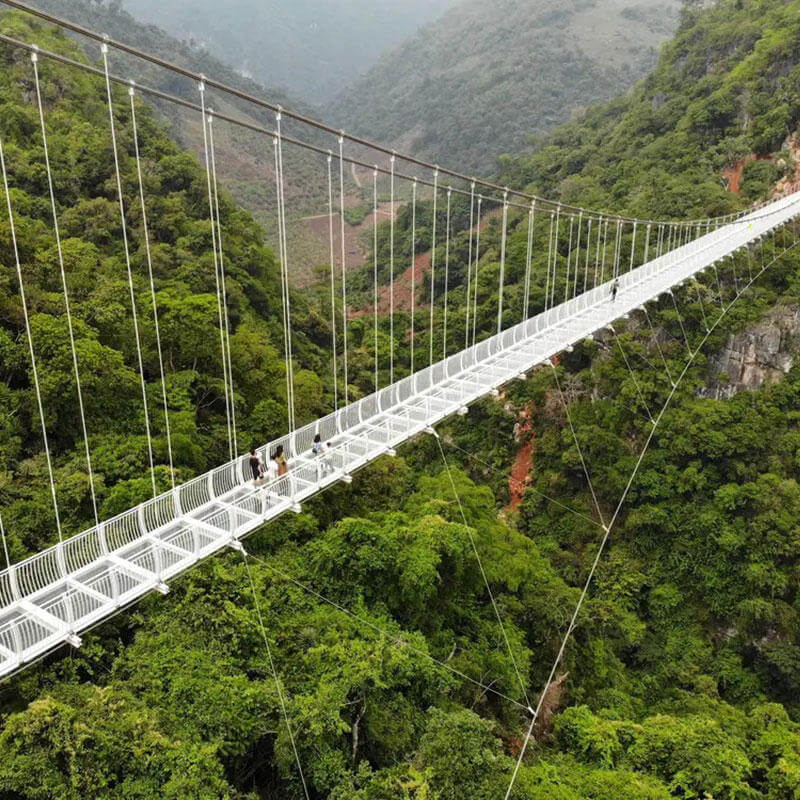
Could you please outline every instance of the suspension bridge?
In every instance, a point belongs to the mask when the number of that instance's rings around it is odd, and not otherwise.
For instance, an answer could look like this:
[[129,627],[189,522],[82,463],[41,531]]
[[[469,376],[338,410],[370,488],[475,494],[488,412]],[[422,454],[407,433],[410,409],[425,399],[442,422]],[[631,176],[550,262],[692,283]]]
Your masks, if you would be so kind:
[[[138,202],[142,208],[159,357],[161,352],[136,125],[135,96],[149,94],[201,115],[219,311],[218,339],[221,352],[231,459],[210,471],[158,494],[151,499],[111,519],[99,520],[95,501],[95,525],[73,537],[61,533],[46,422],[37,380],[37,357],[29,325],[26,330],[32,374],[49,471],[58,543],[14,564],[0,572],[0,676],[8,676],[66,643],[78,647],[81,634],[151,592],[167,592],[170,580],[225,548],[243,549],[242,539],[281,514],[299,512],[304,502],[333,484],[350,481],[354,472],[423,432],[435,434],[434,426],[529,372],[624,317],[646,311],[646,304],[666,296],[707,269],[716,273],[724,261],[800,216],[800,192],[748,212],[717,219],[682,221],[636,219],[584,209],[514,191],[402,155],[289,112],[39,11],[40,16],[97,42],[102,48],[102,66],[83,63],[3,35],[3,45],[29,54],[34,102],[40,119],[54,232],[60,250],[56,193],[49,162],[46,116],[37,64],[47,58],[99,76],[105,81],[122,237],[124,242],[148,440],[150,433],[126,220],[126,204]],[[219,120],[263,133],[273,145],[288,403],[286,435],[257,449],[263,463],[281,446],[289,459],[287,473],[254,483],[248,454],[236,454],[236,426],[224,266],[212,121]],[[397,379],[393,340],[388,384],[380,386],[378,357],[378,262],[375,250],[375,386],[371,394],[349,403],[348,380],[348,310],[343,229],[340,264],[334,256],[334,164],[339,167],[339,200],[343,210],[345,164],[371,171],[376,210],[378,177],[388,180],[393,209],[399,181],[412,190],[411,203],[425,187],[433,200],[433,245],[430,269],[430,350],[414,363],[415,273],[412,267],[411,373]],[[336,402],[332,413],[307,425],[295,427],[289,261],[283,147],[307,148],[328,162],[320,177],[330,216],[331,341]],[[445,272],[449,269],[451,231],[450,204],[454,192],[470,203],[469,254],[462,285],[468,305],[460,350],[433,353],[437,202],[446,206],[446,222],[437,244],[445,246]],[[492,332],[477,330],[481,215],[492,204],[499,212],[501,236],[497,323]],[[109,54],[119,49],[197,83],[197,103],[135,84],[110,72]],[[515,321],[504,301],[507,232],[511,213],[528,227],[523,303]],[[139,182],[137,193],[126,197],[118,161],[118,120],[112,88],[117,83],[128,89]],[[205,103],[210,87],[276,113],[274,130],[213,113]],[[13,178],[0,143],[5,209],[14,241],[19,292],[27,320],[24,280],[16,241]],[[281,119],[287,116],[336,138],[339,154],[281,133]],[[534,308],[532,262],[537,247],[547,251],[543,300]],[[91,457],[78,360],[70,327],[73,361],[89,475]],[[160,357],[160,385],[169,438],[169,401]],[[397,263],[392,249],[388,270],[392,300]],[[534,242],[535,223],[545,215],[545,240]],[[381,157],[383,164],[371,164],[358,155],[370,150]],[[397,163],[424,170],[426,178],[403,173]],[[61,259],[61,275],[66,312],[69,317],[69,294]],[[447,296],[454,288],[445,278],[443,325],[447,325]],[[318,454],[312,447],[317,436],[328,446]],[[755,278],[742,275],[742,291]],[[344,155],[345,143],[353,147],[354,155]],[[394,245],[394,215],[389,240]],[[742,294],[738,285],[731,304]],[[393,306],[391,336],[395,336]]]

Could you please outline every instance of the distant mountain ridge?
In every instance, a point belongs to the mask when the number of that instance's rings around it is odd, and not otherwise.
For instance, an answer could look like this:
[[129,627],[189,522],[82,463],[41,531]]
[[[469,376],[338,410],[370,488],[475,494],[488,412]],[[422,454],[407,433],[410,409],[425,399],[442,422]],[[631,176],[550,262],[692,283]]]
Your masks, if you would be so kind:
[[325,115],[347,129],[446,164],[482,172],[491,170],[499,153],[523,151],[531,136],[545,133],[593,103],[615,96],[646,74],[655,64],[659,45],[676,29],[679,3],[675,0],[545,0],[535,3],[524,0],[465,0],[392,52],[325,108]]

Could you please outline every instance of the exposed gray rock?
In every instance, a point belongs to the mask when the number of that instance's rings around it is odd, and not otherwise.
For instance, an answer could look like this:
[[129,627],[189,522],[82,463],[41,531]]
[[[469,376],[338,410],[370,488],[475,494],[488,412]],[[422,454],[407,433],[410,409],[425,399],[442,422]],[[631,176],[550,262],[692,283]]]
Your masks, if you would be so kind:
[[699,393],[704,397],[727,398],[741,391],[756,389],[776,382],[791,369],[800,351],[800,307],[792,305],[779,308],[768,313],[755,325],[734,335],[730,335],[722,351],[710,359],[708,385]]

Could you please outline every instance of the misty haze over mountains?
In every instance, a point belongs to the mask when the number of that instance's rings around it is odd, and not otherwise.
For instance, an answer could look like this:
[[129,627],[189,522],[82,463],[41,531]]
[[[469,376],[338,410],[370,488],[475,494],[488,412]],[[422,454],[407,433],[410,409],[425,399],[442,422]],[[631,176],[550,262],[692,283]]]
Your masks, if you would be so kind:
[[311,103],[321,104],[329,100],[373,64],[384,51],[398,45],[421,26],[437,17],[457,0],[268,0],[226,0],[223,4],[211,0],[124,0],[124,7],[137,17],[155,24],[182,39],[193,39],[227,62],[265,85],[282,87]]
[[302,101],[317,105],[327,122],[440,163],[458,163],[465,169],[483,172],[493,171],[498,155],[523,151],[532,136],[545,133],[590,105],[619,94],[652,69],[660,45],[677,26],[678,0],[445,0],[268,0],[231,0],[222,7],[211,0],[175,0],[166,5],[156,0],[124,0],[126,8],[134,15],[165,28],[169,33],[202,47],[266,87],[282,87]]

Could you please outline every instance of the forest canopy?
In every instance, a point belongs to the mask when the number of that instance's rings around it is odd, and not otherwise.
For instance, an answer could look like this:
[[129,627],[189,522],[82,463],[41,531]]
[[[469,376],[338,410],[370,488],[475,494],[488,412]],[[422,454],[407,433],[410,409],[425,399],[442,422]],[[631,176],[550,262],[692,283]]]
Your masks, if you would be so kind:
[[[249,554],[223,553],[175,581],[168,597],[150,597],[86,635],[80,650],[59,653],[4,684],[0,741],[0,796],[30,800],[102,798],[303,798],[300,764],[310,797],[337,800],[485,800],[505,795],[530,719],[527,706],[543,689],[603,534],[597,511],[610,518],[652,427],[644,408],[661,408],[676,376],[687,370],[654,435],[580,613],[548,704],[514,784],[514,800],[797,800],[800,795],[800,442],[800,364],[769,385],[725,395],[711,391],[713,355],[776,309],[798,310],[797,230],[789,227],[676,292],[678,304],[652,303],[653,332],[636,316],[603,334],[439,428],[440,439],[421,437],[291,515],[263,527],[245,543]],[[730,212],[768,194],[779,171],[750,166],[739,198],[718,180],[738,129],[742,153],[769,154],[780,171],[784,140],[797,126],[798,0],[725,0],[709,8],[689,9],[654,74],[630,96],[591,110],[519,160],[503,162],[509,180],[600,205],[666,217]],[[41,64],[50,149],[79,354],[90,399],[87,418],[104,517],[146,497],[151,489],[102,81],[58,65]],[[143,103],[137,106],[153,240],[157,306],[162,324],[178,478],[184,480],[216,463],[227,448],[221,362],[212,333],[217,310],[205,181],[202,165],[176,146]],[[0,130],[7,159],[34,335],[66,531],[78,531],[92,518],[43,162],[28,54],[4,46],[0,55]],[[221,213],[229,282],[232,360],[243,447],[282,432],[286,407],[278,263],[255,222],[223,193]],[[0,213],[3,517],[15,561],[55,540],[7,216]],[[292,295],[303,422],[331,408],[327,327],[315,291]],[[140,208],[132,201],[128,218],[160,486],[169,485]],[[481,328],[494,324],[500,233],[496,218],[486,225],[479,297]],[[508,243],[508,314],[519,313],[526,233],[522,218],[511,215]],[[84,59],[72,40],[16,15],[1,17],[2,31]],[[116,103],[125,187],[135,198],[136,176],[126,94]],[[509,508],[509,470],[522,444],[532,444],[531,470],[517,509]],[[354,391],[367,390],[372,363],[364,323],[355,323]],[[717,313],[762,266],[769,267],[709,334],[705,314]],[[406,209],[398,218],[399,252],[411,251]],[[768,89],[778,100],[774,119],[758,111]],[[456,290],[448,298],[459,325],[465,297]],[[454,265],[465,251],[464,220],[453,246]],[[761,121],[744,130],[739,102]],[[706,341],[687,368],[687,351]],[[760,83],[781,62],[777,80]],[[533,293],[541,302],[541,269]]]

